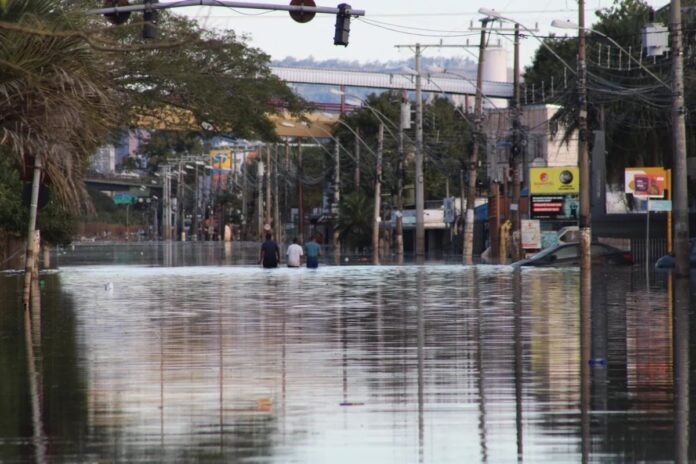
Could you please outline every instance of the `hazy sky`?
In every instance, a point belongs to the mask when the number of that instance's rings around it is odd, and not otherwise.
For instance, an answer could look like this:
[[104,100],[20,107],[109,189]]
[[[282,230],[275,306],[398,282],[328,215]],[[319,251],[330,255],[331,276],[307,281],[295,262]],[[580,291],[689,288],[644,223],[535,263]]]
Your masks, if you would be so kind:
[[[577,0],[482,0],[478,3],[468,0],[432,0],[428,1],[402,0],[348,0],[353,8],[365,10],[367,16],[352,21],[349,47],[333,46],[335,16],[331,15],[317,15],[310,23],[300,24],[291,20],[286,12],[264,12],[260,10],[246,10],[223,7],[202,7],[180,8],[173,11],[197,18],[204,27],[229,28],[249,37],[250,44],[263,50],[276,60],[288,57],[326,59],[334,58],[364,62],[377,60],[381,61],[405,59],[413,55],[411,51],[393,47],[398,44],[438,44],[441,40],[448,45],[471,44],[469,48],[429,48],[424,52],[431,56],[476,56],[479,32],[469,30],[472,24],[477,27],[482,16],[476,12],[482,7],[494,9],[532,29],[538,25],[537,35],[547,35],[551,31],[561,35],[574,32],[549,28],[553,19],[571,20],[577,23]],[[595,22],[595,9],[610,7],[614,0],[586,0],[586,20],[588,25]],[[528,64],[539,43],[534,37],[523,40],[521,51],[523,64]],[[509,36],[494,35],[493,40],[499,40],[507,48],[512,49]],[[339,0],[328,1],[316,0],[317,5],[335,7]],[[666,4],[667,0],[647,0],[652,6],[659,7]],[[289,1],[267,0],[262,3],[288,5]]]

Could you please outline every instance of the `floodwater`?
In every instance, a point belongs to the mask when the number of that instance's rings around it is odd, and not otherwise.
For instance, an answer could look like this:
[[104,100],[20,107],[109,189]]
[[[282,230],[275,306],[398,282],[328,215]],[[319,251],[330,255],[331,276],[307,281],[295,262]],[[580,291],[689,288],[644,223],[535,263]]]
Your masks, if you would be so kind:
[[514,272],[509,266],[416,265],[322,265],[318,270],[288,269],[264,270],[255,265],[256,247],[224,250],[220,244],[152,245],[79,246],[58,255],[59,270],[41,274],[41,311],[25,314],[21,307],[21,275],[0,273],[0,463],[191,462],[228,463],[450,463],[685,462],[696,459],[692,420],[689,353],[694,352],[696,337],[689,337],[689,308],[673,309],[666,274],[645,275],[644,267],[594,269],[592,282],[591,323],[583,333],[580,312],[579,270],[532,269]]

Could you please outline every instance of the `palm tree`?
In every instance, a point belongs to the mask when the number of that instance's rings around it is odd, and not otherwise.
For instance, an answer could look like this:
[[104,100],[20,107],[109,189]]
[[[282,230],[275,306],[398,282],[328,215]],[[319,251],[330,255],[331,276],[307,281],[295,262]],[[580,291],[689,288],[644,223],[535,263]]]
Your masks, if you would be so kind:
[[372,213],[373,207],[367,196],[359,192],[352,192],[344,197],[341,202],[339,208],[339,214],[336,223],[336,229],[338,230],[341,243],[345,243],[360,248],[368,246],[371,240],[372,226]]
[[109,92],[108,76],[100,66],[100,61],[81,35],[70,30],[70,21],[58,0],[7,0],[0,10],[0,95],[0,135],[2,156],[14,156],[22,167],[34,163],[32,207],[28,229],[27,252],[27,276],[25,280],[25,306],[28,305],[30,284],[35,252],[33,241],[36,218],[36,200],[40,181],[51,182],[54,191],[67,207],[77,210],[85,204],[86,193],[81,179],[85,162],[104,137],[111,121],[112,97]]

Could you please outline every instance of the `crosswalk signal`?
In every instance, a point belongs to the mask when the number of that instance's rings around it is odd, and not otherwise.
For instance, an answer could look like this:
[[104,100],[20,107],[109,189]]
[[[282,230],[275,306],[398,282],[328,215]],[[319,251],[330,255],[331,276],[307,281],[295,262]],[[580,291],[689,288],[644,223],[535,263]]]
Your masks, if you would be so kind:
[[335,33],[334,40],[334,45],[339,45],[348,46],[350,30],[350,26],[351,14],[350,16],[351,6],[348,4],[343,3],[338,5],[339,12],[336,15]]

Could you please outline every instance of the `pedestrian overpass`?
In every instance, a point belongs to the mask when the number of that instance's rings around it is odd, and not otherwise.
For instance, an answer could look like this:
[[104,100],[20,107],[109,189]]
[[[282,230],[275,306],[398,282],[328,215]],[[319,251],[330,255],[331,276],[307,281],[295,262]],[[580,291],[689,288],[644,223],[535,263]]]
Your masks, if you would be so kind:
[[[290,83],[303,84],[328,85],[393,90],[416,91],[415,76],[401,73],[354,71],[324,68],[300,68],[271,66],[272,73],[282,80]],[[476,86],[474,81],[459,75],[445,74],[433,75],[423,74],[422,83],[422,90],[426,92],[441,93],[455,95],[476,95]],[[513,95],[513,84],[506,82],[483,81],[481,92],[488,98],[510,99]]]

